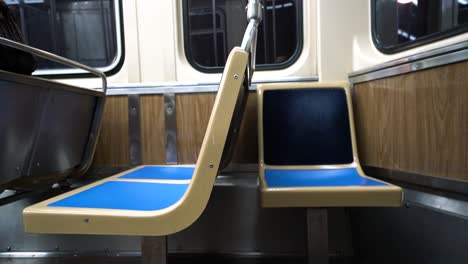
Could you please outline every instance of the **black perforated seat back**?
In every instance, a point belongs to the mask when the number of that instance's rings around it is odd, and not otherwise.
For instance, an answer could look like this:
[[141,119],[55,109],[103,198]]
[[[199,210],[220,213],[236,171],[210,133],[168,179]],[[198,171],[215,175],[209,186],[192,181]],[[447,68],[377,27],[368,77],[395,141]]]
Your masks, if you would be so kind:
[[239,134],[240,129],[248,97],[248,93],[249,87],[246,77],[247,73],[245,73],[243,83],[238,95],[234,111],[229,129],[219,168],[219,170],[225,169],[230,163],[232,159]]
[[352,144],[348,108],[345,90],[341,88],[312,88],[308,89],[266,90],[263,95],[263,127],[264,149],[264,163],[270,165],[317,165],[348,164],[353,162]]

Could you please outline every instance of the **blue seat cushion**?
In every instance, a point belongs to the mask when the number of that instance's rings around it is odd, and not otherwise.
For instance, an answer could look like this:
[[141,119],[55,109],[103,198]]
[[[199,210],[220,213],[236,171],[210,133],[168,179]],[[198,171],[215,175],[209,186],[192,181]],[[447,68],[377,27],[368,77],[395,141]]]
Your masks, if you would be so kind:
[[347,168],[345,169],[332,169],[310,170],[279,170],[265,169],[265,179],[268,187],[335,187],[358,186],[387,186],[387,184],[361,176],[355,168]]
[[167,166],[146,166],[119,177],[125,179],[144,179],[165,180],[191,180],[195,167]]
[[170,184],[156,183],[136,182],[114,181],[109,181],[94,187],[48,205],[50,207],[94,208],[100,209],[134,210],[145,211],[149,211],[165,209],[179,201],[187,190],[189,184]]

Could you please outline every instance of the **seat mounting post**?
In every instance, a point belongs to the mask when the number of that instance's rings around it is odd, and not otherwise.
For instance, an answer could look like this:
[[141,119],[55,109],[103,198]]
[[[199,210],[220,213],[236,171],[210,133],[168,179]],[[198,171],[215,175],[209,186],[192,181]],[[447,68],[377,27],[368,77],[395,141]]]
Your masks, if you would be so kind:
[[307,208],[306,216],[307,220],[307,250],[308,264],[325,264],[329,263],[328,254],[328,210],[325,208]]
[[142,243],[141,247],[142,255],[142,264],[167,264],[167,236],[154,236],[152,237],[146,236],[142,238]]

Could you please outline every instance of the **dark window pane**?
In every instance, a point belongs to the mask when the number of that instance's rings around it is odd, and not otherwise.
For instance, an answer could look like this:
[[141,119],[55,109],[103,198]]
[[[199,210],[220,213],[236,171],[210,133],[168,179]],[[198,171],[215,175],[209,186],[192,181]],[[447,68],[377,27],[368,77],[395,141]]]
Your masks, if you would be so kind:
[[[234,46],[240,46],[247,24],[245,9],[247,0],[186,0],[184,8],[186,24],[185,31],[186,57],[198,68],[204,69],[220,67],[224,66],[229,52]],[[301,12],[301,0],[264,0],[265,14],[263,21],[260,25],[257,46],[257,65],[272,65],[280,66],[289,61],[299,50],[300,26],[299,12]]]
[[399,51],[406,47],[410,48],[416,43],[423,43],[465,31],[462,25],[468,23],[468,0],[374,0],[374,6],[373,14],[374,20],[374,40],[379,48],[385,52]]
[[[106,67],[113,63],[117,55],[117,45],[116,28],[115,8],[119,1],[111,0],[46,0],[24,1],[11,0],[7,1],[16,16],[25,41],[29,45],[51,52],[93,67]],[[45,60],[39,59],[38,69],[60,69],[66,66]]]
[[426,35],[435,33],[439,31],[440,20],[439,15],[440,1],[436,0],[432,0],[430,1],[413,1],[407,4],[398,4],[398,27],[397,31],[398,35],[398,43],[402,43],[415,40]]
[[463,25],[468,24],[468,0],[459,0],[457,5],[458,9],[458,14],[457,21],[458,25]]

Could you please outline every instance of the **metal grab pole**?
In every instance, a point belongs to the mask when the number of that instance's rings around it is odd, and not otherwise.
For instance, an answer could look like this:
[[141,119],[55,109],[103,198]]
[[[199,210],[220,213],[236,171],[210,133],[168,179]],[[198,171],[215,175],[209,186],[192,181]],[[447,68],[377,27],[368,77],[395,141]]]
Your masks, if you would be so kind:
[[261,22],[263,18],[263,6],[260,0],[250,0],[246,8],[247,14],[247,18],[249,22],[242,41],[241,48],[250,54],[249,60],[250,60],[248,67],[249,68],[248,73],[248,83],[250,86],[252,79],[253,73],[255,69],[256,47],[257,44],[258,26]]

